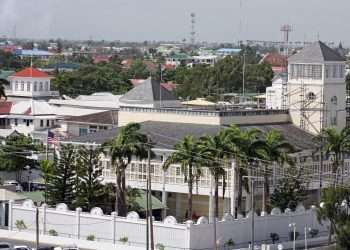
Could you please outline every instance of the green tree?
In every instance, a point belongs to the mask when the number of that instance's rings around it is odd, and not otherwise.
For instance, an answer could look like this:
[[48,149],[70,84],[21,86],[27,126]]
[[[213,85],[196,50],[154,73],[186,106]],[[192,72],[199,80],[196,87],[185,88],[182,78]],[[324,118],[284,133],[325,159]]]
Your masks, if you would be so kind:
[[80,95],[89,95],[96,92],[111,92],[114,94],[122,94],[126,92],[131,89],[131,85],[126,74],[122,70],[121,66],[116,64],[100,64],[96,65],[88,65],[80,67],[78,70],[71,72],[63,72],[58,74],[53,80],[53,88],[59,91],[61,95],[67,95],[73,97]]
[[75,181],[76,171],[75,173],[77,156],[76,151],[73,145],[61,145],[58,155],[55,155],[53,166],[53,171],[52,178],[49,179],[48,190],[48,203],[51,205],[55,205],[60,203],[64,203],[71,206],[74,199]]
[[280,180],[278,185],[274,191],[271,195],[271,199],[270,203],[272,207],[278,207],[283,211],[287,208],[291,209],[294,212],[298,204],[306,199],[307,192],[306,185],[303,177],[302,179],[302,171],[297,170],[293,167],[289,167],[286,172],[286,176]]
[[[323,149],[327,155],[331,156],[332,164],[333,185],[335,186],[338,181],[338,170],[341,169],[341,176],[343,171],[344,161],[344,153],[349,152],[350,148],[350,128],[345,128],[339,132],[334,128],[326,128],[321,131],[317,138],[321,145],[323,145]],[[342,182],[344,177],[342,177]]]
[[175,152],[171,154],[169,158],[166,161],[163,167],[165,171],[171,166],[169,165],[177,163],[180,164],[182,173],[188,186],[188,210],[187,215],[188,215],[187,219],[192,220],[193,211],[192,207],[193,191],[193,185],[197,178],[198,179],[201,173],[200,168],[199,146],[196,139],[192,136],[186,136],[182,141],[175,145]]
[[[258,153],[259,157],[268,162],[268,164],[274,163],[278,165],[279,167],[283,167],[284,163],[292,164],[291,158],[287,155],[295,151],[293,146],[284,138],[280,131],[276,130],[277,129],[272,129],[265,134],[262,143],[262,150],[259,150]],[[263,163],[264,169],[264,183],[263,202],[262,211],[267,211],[267,205],[269,202],[269,197],[270,193],[269,186],[269,179],[272,173],[272,169],[268,169],[267,163]]]
[[44,196],[45,202],[47,202],[48,192],[48,186],[52,177],[53,173],[53,164],[51,161],[47,160],[44,160],[40,162],[41,177],[43,178],[45,186]]
[[337,243],[341,249],[348,249],[347,247],[349,243],[349,225],[350,217],[349,213],[350,201],[350,189],[342,187],[331,187],[323,190],[321,202],[317,209],[317,214],[319,222],[324,222],[322,221],[328,220],[330,224],[329,231],[329,243],[331,243],[332,235],[334,232],[337,236]]
[[150,76],[150,72],[147,68],[146,64],[141,60],[139,59],[134,59],[132,63],[130,68],[128,71],[129,78],[138,79],[145,79],[149,77]]
[[116,180],[116,210],[120,216],[125,216],[127,213],[126,188],[125,172],[127,167],[131,161],[132,157],[145,158],[147,154],[146,150],[147,136],[140,132],[140,125],[135,123],[130,123],[124,127],[120,128],[117,135],[110,142],[106,143],[106,146],[110,147],[109,151],[105,153],[111,156],[111,163],[115,170]]
[[90,211],[93,207],[100,206],[100,199],[104,191],[102,183],[102,167],[100,163],[101,148],[96,148],[81,146],[77,152],[77,173],[78,183],[75,189],[75,206],[80,207],[86,211]]
[[7,171],[16,172],[16,180],[21,181],[22,172],[27,165],[34,167],[35,165],[35,160],[31,159],[33,152],[39,151],[43,149],[43,145],[35,144],[34,143],[31,137],[20,134],[16,135],[18,134],[7,137],[5,141],[5,145],[2,145],[0,152],[1,169]]

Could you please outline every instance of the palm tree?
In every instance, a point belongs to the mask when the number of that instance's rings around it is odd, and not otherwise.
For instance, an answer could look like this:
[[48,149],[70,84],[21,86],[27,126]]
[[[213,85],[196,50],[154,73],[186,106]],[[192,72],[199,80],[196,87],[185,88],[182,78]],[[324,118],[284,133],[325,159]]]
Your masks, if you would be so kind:
[[[262,150],[258,150],[258,155],[264,160],[270,163],[276,163],[281,167],[286,161],[288,164],[292,164],[291,158],[287,155],[295,151],[293,146],[287,141],[285,139],[281,133],[277,129],[272,129],[265,134],[262,143]],[[271,172],[266,169],[266,163],[262,163],[264,164],[264,183],[263,202],[262,211],[266,212],[267,204],[269,200],[269,179]]]
[[0,98],[1,100],[3,96],[6,101],[7,99],[7,97],[5,91],[5,86],[3,85],[10,85],[10,82],[4,79],[0,79]]
[[193,209],[192,205],[193,201],[193,185],[196,179],[198,179],[201,173],[200,168],[200,159],[199,155],[198,144],[196,140],[193,136],[186,136],[182,141],[175,145],[175,151],[171,155],[166,161],[163,166],[164,170],[167,170],[171,164],[178,163],[181,165],[181,171],[183,174],[188,186],[188,206],[187,219],[192,220]]
[[327,128],[323,129],[317,138],[322,144],[323,149],[327,155],[333,155],[332,165],[333,185],[336,186],[338,179],[337,174],[339,167],[343,168],[343,155],[345,152],[349,152],[350,148],[350,128],[345,128],[339,132],[334,128]]
[[126,187],[125,172],[127,167],[130,163],[133,156],[141,158],[146,158],[147,152],[145,144],[147,143],[147,136],[140,132],[140,125],[136,123],[131,123],[121,128],[115,138],[114,138],[109,142],[105,145],[110,147],[109,151],[105,154],[109,154],[111,157],[111,163],[115,170],[116,178],[116,201],[115,208],[120,216],[126,216],[127,211],[126,192]]
[[232,147],[232,152],[236,158],[237,165],[236,170],[238,188],[237,197],[237,208],[239,213],[242,213],[242,202],[243,186],[248,193],[249,191],[249,185],[247,179],[243,179],[243,176],[247,175],[249,166],[252,162],[253,158],[258,156],[259,149],[260,151],[262,147],[261,139],[260,141],[259,138],[261,135],[261,131],[257,129],[248,129],[243,131],[239,130],[239,134],[236,125],[231,125],[228,129],[227,133],[230,139]]

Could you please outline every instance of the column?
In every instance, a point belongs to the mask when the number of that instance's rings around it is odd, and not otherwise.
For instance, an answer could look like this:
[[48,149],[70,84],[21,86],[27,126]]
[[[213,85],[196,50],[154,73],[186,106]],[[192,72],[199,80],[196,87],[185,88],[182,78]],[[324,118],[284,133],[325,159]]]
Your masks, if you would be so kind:
[[78,207],[77,209],[76,207],[76,235],[77,239],[80,239],[80,217],[82,210],[82,209]]
[[13,230],[13,200],[10,200],[8,204],[8,230],[11,231]]
[[214,220],[213,221],[214,213],[214,205],[213,188],[213,178],[210,174],[210,184],[209,201],[209,212],[208,219],[209,217],[209,222],[213,222]]
[[181,198],[181,194],[179,193],[175,193],[176,197],[176,218],[178,219],[182,219],[184,215],[185,214],[180,214],[181,211],[182,213]]
[[43,230],[42,228],[42,234],[45,235],[47,230],[46,231],[47,217],[47,204],[43,204],[42,207],[42,219],[43,217],[42,221],[43,225],[42,226]]
[[231,190],[230,207],[230,211],[231,215],[235,218],[236,213],[236,209],[235,205],[236,198],[235,194],[236,194],[235,188],[236,184],[236,175],[235,171],[236,163],[234,159],[231,164]]
[[165,186],[166,182],[166,178],[167,172],[165,171],[163,171],[163,180],[162,197],[162,203],[165,208],[162,211],[162,218],[164,219],[166,216],[167,198],[167,194]]
[[112,230],[113,236],[112,234],[113,244],[117,243],[116,242],[116,220],[117,214],[116,212],[112,212],[111,215]]

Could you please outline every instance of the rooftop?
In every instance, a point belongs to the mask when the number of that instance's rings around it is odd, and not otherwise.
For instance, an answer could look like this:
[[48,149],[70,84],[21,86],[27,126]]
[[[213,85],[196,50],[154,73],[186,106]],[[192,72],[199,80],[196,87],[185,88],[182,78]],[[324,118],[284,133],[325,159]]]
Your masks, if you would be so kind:
[[80,123],[95,124],[112,125],[116,125],[117,123],[117,111],[104,111],[106,112],[102,112],[91,114],[86,115],[71,117],[65,119],[65,122],[72,123]]
[[340,62],[345,61],[345,58],[344,58],[336,51],[332,49],[322,42],[318,41],[302,49],[301,51],[294,55],[288,58],[288,62],[291,63],[323,63],[328,61],[333,62],[342,61]]
[[50,78],[50,76],[46,73],[37,69],[32,67],[28,67],[18,72],[11,76],[14,77],[22,77],[39,78]]
[[[212,135],[216,133],[225,126],[213,125],[191,124],[175,123],[165,122],[147,121],[141,123],[141,132],[150,135],[151,140],[155,143],[155,148],[168,149],[173,149],[175,145],[187,135],[191,135],[197,138],[204,135]],[[295,126],[291,123],[281,123],[277,124],[251,125],[238,125],[242,130],[253,128],[261,130],[263,132],[267,132],[273,129],[279,130],[283,135],[294,147],[301,150],[314,148],[313,136],[305,131]],[[115,129],[101,131],[89,134],[85,136],[75,137],[66,140],[66,142],[103,144],[108,141],[118,133],[119,128],[113,128]]]

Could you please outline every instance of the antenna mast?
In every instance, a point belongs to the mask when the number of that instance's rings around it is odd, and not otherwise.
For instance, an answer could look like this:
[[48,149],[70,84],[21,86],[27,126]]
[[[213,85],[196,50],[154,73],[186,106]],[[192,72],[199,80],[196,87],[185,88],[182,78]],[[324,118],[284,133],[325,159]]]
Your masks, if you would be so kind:
[[280,30],[283,34],[284,49],[283,47],[283,49],[286,56],[290,55],[289,54],[289,36],[292,31],[292,26],[288,24],[284,24],[286,25],[282,25]]

